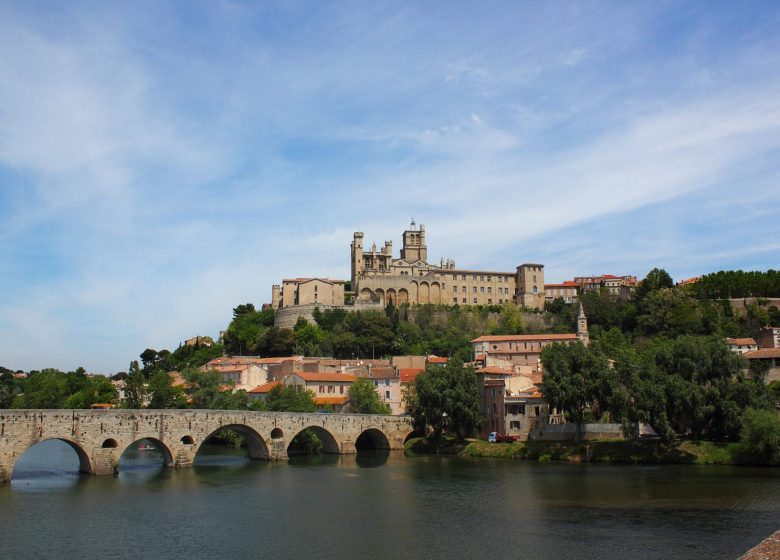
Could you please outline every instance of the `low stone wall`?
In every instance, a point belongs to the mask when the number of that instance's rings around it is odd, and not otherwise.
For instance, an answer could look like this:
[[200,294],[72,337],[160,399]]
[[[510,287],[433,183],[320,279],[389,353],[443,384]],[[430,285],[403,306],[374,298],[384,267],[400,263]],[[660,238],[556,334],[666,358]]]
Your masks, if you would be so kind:
[[346,305],[310,304],[292,306],[280,308],[275,310],[274,321],[274,326],[278,328],[292,329],[301,317],[305,319],[311,324],[315,323],[313,316],[314,310],[318,308],[322,311],[340,309],[349,312],[375,310],[384,310],[383,304],[363,301],[356,301],[351,304]]
[[780,529],[738,559],[739,560],[780,560]]
[[[606,423],[602,424],[583,424],[580,438],[585,441],[592,440],[622,440],[624,437],[621,424],[611,423]],[[540,429],[533,430],[529,435],[529,440],[572,441],[576,438],[576,424],[568,424],[557,424],[547,425]]]

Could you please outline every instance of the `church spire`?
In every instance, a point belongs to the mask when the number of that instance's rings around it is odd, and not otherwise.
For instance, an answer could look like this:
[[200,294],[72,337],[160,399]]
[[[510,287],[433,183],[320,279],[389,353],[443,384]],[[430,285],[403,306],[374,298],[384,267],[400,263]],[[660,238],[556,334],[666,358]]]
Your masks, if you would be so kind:
[[587,324],[587,320],[582,303],[579,303],[579,312],[577,322],[577,337],[583,344],[588,345],[589,343],[589,336]]

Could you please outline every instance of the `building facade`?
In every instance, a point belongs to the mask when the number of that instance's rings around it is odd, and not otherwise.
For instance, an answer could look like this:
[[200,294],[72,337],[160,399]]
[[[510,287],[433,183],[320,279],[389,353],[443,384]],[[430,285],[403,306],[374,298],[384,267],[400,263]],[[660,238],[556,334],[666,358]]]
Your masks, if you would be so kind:
[[351,284],[355,299],[365,302],[404,304],[497,305],[512,303],[531,308],[542,308],[545,300],[544,289],[544,265],[531,263],[519,265],[514,271],[497,271],[458,269],[453,259],[441,259],[438,265],[429,263],[425,226],[412,222],[409,229],[403,232],[400,258],[394,258],[392,241],[385,241],[381,250],[374,244],[366,251],[363,244],[364,236],[363,232],[355,232],[351,246]]

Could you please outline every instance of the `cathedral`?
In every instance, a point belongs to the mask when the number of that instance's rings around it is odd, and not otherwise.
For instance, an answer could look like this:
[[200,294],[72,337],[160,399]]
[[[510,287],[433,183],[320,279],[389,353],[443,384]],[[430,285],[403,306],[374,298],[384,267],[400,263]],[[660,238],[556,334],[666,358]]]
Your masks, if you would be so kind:
[[374,243],[369,251],[363,249],[363,232],[355,232],[351,246],[351,286],[356,301],[372,301],[386,304],[391,301],[396,304],[500,305],[506,303],[514,303],[531,308],[542,308],[544,304],[544,267],[540,264],[521,264],[512,272],[462,269],[456,268],[455,260],[443,259],[437,264],[429,264],[425,226],[413,223],[403,232],[400,258],[394,258],[392,242],[387,240],[379,251]]
[[[513,303],[530,308],[543,308],[545,299],[544,288],[544,266],[540,264],[522,263],[513,271],[494,271],[456,268],[455,261],[441,259],[438,264],[429,264],[425,226],[412,223],[402,235],[402,245],[399,258],[393,258],[393,241],[386,241],[380,250],[373,243],[369,251],[363,248],[363,232],[355,232],[351,246],[351,292],[353,305],[360,307],[383,306],[391,302],[396,304],[497,305]],[[344,281],[315,277],[287,279],[272,288],[272,307],[276,309],[304,305],[341,306],[344,302],[344,296],[351,293],[344,290]]]

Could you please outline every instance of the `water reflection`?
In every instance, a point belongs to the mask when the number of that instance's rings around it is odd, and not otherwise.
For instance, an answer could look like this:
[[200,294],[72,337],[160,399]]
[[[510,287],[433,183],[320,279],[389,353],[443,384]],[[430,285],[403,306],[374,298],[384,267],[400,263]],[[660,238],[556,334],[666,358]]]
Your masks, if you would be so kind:
[[[402,452],[370,451],[347,456],[294,457],[288,462],[249,461],[245,449],[205,445],[199,452],[194,469],[162,469],[162,455],[156,450],[127,449],[118,477],[79,476],[76,453],[62,442],[50,442],[19,460],[12,484],[0,489],[0,534],[4,557],[22,560],[29,558],[102,558],[171,557],[171,543],[175,541],[176,555],[198,560],[221,556],[241,560],[261,557],[339,559],[370,557],[375,560],[483,556],[494,558],[662,559],[735,558],[777,528],[780,497],[780,469],[539,464],[534,462],[470,461],[447,457],[404,457]],[[143,535],[143,550],[139,552],[138,535]]]
[[16,462],[12,475],[11,486],[14,490],[31,491],[45,491],[74,489],[89,476],[79,472],[80,464],[78,454],[70,445],[60,440],[47,440],[30,447]]

